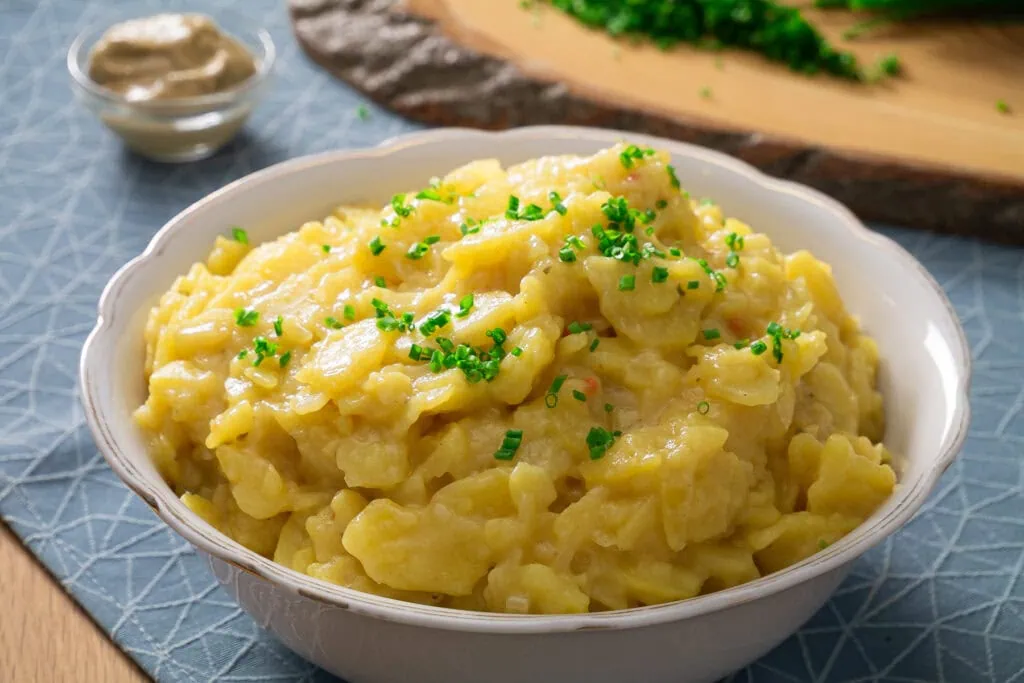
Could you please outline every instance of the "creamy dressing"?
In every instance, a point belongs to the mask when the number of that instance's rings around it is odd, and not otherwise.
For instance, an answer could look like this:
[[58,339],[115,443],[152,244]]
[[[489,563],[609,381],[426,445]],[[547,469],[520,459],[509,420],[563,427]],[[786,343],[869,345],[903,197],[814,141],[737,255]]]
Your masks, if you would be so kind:
[[89,62],[89,76],[95,83],[120,94],[131,101],[172,100],[216,93],[234,88],[256,73],[255,57],[234,39],[221,31],[211,18],[196,14],[161,14],[153,16],[129,20],[112,26],[101,38],[91,52]]

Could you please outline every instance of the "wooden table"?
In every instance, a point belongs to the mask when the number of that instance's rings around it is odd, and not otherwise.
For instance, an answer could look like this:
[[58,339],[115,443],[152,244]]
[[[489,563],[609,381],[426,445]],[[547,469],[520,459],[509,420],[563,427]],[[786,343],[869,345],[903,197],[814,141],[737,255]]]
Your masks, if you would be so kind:
[[21,544],[4,524],[0,521],[0,681],[23,683],[61,683],[65,682],[140,683],[149,679],[124,653],[120,651],[61,588]]

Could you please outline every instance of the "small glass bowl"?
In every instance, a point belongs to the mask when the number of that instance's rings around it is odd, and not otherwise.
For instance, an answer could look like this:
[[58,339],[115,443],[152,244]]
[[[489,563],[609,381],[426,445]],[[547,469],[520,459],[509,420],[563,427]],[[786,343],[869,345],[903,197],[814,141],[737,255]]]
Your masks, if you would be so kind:
[[132,149],[141,155],[157,161],[174,163],[194,161],[209,157],[233,139],[240,130],[265,91],[275,63],[275,47],[269,33],[239,17],[214,17],[220,29],[250,51],[256,62],[256,73],[235,88],[206,95],[155,101],[129,101],[121,95],[92,81],[88,74],[88,63],[92,49],[110,26],[88,29],[77,37],[70,46],[67,57],[67,65],[76,97]]

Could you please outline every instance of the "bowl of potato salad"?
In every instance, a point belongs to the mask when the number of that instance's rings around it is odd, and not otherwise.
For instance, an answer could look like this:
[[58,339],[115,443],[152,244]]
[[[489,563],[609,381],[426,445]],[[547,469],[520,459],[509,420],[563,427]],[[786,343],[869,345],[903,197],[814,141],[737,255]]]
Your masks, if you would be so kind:
[[501,133],[448,130],[404,136],[372,150],[330,153],[278,164],[217,191],[177,216],[108,285],[81,363],[87,419],[110,466],[170,525],[207,557],[218,580],[257,621],[302,655],[351,682],[712,681],[750,662],[786,638],[827,600],[855,558],[908,522],[956,454],[967,431],[970,364],[965,337],[943,292],[917,262],[895,243],[868,230],[842,207],[810,189],[768,178],[736,160],[692,145],[612,131],[544,126]]

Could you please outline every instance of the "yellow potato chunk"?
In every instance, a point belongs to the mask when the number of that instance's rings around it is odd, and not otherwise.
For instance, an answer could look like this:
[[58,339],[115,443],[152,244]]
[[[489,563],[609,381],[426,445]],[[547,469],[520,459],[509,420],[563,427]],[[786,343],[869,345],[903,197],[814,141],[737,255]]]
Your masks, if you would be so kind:
[[374,500],[346,528],[343,538],[344,548],[360,561],[368,574],[373,580],[395,589],[444,593],[450,595],[469,595],[478,581],[486,575],[491,559],[485,539],[482,523],[457,516],[440,505],[423,508],[404,508],[387,500]]

